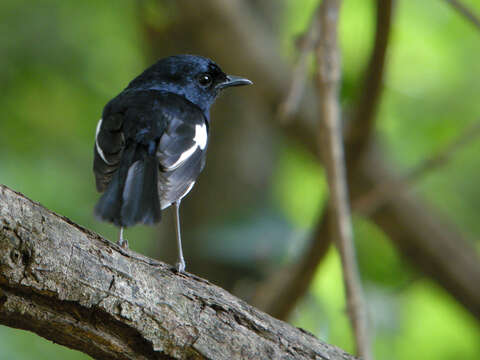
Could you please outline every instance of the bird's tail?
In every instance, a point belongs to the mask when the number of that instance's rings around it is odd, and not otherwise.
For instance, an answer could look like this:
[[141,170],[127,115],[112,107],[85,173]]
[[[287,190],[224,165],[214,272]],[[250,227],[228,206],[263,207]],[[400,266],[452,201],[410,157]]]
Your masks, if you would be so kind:
[[120,165],[103,195],[102,195],[95,208],[95,214],[99,219],[113,223],[119,226],[129,227],[139,223],[150,225],[159,222],[161,218],[161,213],[158,192],[158,164],[156,160],[154,151],[150,151],[144,146],[139,145],[127,147],[124,151]]

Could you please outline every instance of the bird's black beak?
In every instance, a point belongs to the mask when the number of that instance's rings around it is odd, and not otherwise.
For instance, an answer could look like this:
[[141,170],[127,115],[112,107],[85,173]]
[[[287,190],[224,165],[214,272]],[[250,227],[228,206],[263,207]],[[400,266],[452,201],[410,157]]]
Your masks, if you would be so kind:
[[249,85],[253,84],[253,82],[245,78],[238,76],[231,75],[227,75],[225,81],[220,83],[216,86],[219,89],[223,89],[229,87],[240,86],[245,85]]

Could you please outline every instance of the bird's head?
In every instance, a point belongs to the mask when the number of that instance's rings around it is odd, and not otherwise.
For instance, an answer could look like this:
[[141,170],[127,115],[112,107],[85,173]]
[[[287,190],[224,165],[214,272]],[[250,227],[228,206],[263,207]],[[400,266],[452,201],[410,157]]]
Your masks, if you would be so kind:
[[217,64],[208,58],[192,55],[176,55],[162,59],[147,69],[139,76],[130,83],[127,89],[137,90],[138,89],[153,89],[167,91],[180,95],[184,97],[196,105],[207,114],[211,105],[222,90],[230,87],[253,84],[250,80],[242,77],[225,74]]

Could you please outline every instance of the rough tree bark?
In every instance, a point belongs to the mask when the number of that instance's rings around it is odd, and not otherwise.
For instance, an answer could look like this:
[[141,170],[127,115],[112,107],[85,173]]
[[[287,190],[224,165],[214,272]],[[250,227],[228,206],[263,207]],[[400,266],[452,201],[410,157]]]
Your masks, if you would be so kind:
[[47,209],[0,184],[0,324],[32,331],[55,342],[86,353],[98,359],[355,359],[334,346],[323,343],[310,334],[269,316],[207,281],[190,274],[178,274],[169,266],[130,251],[126,251],[96,234]]

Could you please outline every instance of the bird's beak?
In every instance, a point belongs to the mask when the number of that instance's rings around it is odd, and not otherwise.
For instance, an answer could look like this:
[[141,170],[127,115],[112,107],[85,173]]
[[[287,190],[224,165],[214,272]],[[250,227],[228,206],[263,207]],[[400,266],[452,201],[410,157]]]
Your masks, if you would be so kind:
[[223,89],[229,87],[246,85],[250,85],[254,83],[253,82],[245,78],[238,76],[231,75],[227,75],[226,80],[223,82],[218,84],[217,87],[219,89]]

